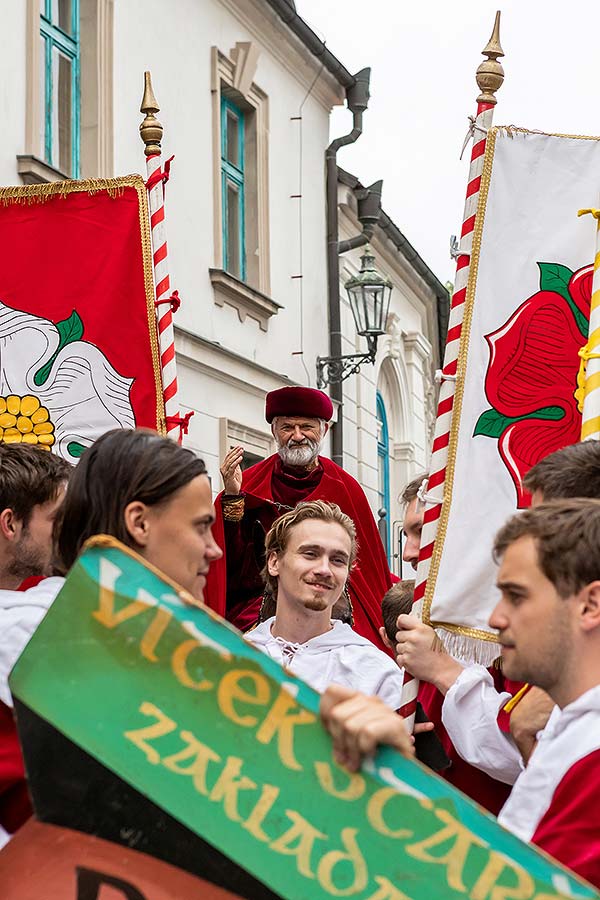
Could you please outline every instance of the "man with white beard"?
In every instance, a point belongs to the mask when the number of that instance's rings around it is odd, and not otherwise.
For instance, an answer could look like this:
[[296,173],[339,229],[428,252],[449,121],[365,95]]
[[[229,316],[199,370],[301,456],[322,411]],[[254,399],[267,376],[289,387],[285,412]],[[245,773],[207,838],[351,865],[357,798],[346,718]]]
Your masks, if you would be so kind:
[[225,455],[221,468],[225,491],[216,499],[217,520],[214,536],[225,551],[224,559],[212,567],[205,593],[206,604],[244,631],[257,623],[262,602],[271,603],[271,597],[263,595],[264,587],[261,575],[265,560],[264,537],[277,518],[303,501],[320,499],[336,504],[356,523],[359,549],[351,580],[345,590],[348,606],[352,609],[355,630],[387,653],[379,634],[381,623],[381,599],[392,583],[385,553],[373,515],[363,490],[353,477],[320,453],[333,411],[331,400],[322,391],[301,387],[286,387],[266,394],[266,413],[277,447],[277,453],[242,471],[243,447],[235,446]]

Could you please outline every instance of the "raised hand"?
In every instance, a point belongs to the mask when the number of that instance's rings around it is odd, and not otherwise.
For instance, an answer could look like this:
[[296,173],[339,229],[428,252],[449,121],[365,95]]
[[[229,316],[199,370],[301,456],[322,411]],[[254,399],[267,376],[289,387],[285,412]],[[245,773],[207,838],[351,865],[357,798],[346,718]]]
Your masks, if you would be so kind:
[[412,615],[403,614],[398,617],[397,623],[398,631],[396,635],[396,659],[399,666],[403,667],[415,677],[433,683],[444,695],[463,670],[463,666],[448,654],[433,629]]
[[222,475],[225,493],[229,495],[237,495],[241,492],[242,478],[242,473],[241,464],[244,453],[243,447],[237,446],[229,450],[224,459],[220,468],[221,475]]

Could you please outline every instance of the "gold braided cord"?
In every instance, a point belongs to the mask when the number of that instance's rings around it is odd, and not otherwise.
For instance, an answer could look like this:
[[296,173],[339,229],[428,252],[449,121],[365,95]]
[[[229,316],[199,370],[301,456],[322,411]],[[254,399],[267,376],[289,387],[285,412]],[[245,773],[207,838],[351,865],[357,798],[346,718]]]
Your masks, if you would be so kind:
[[155,306],[154,301],[153,257],[148,207],[148,197],[144,179],[138,173],[109,179],[105,178],[78,180],[68,180],[41,184],[4,187],[0,187],[0,203],[5,206],[12,204],[28,204],[43,203],[53,198],[66,198],[69,194],[78,192],[93,195],[104,192],[114,199],[123,195],[125,188],[134,188],[137,192],[146,302],[151,355],[155,386],[156,404],[156,429],[159,434],[166,435],[166,426]]
[[457,363],[456,381],[445,478],[443,503],[434,546],[423,605],[423,621],[435,627],[440,627],[450,632],[484,641],[497,642],[497,634],[479,629],[442,622],[432,622],[430,618],[431,607],[447,531],[452,499],[458,439],[467,366],[467,360],[480,253],[485,214],[492,172],[496,137],[499,128],[493,128],[488,131],[474,229],[469,271]]
[[501,709],[508,714],[515,708],[525,695],[529,691],[531,686],[529,683],[525,683],[522,688],[519,689],[511,698]]
[[155,382],[156,408],[156,429],[159,434],[166,435],[166,416],[164,402],[161,366],[157,327],[153,263],[153,253],[148,203],[148,192],[142,176],[134,176],[136,180],[141,238],[148,323],[148,330],[150,339],[152,363]]

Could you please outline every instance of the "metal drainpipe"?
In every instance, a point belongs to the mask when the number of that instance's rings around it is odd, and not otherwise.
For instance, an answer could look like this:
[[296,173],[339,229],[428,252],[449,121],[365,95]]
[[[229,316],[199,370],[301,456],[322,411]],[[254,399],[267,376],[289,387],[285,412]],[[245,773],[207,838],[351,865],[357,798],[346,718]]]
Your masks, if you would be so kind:
[[[339,256],[337,151],[342,147],[355,142],[362,133],[362,115],[368,104],[369,90],[370,68],[365,68],[355,75],[355,85],[347,89],[347,103],[353,114],[353,128],[349,133],[332,141],[325,152],[326,166],[327,229],[328,299],[330,345],[329,350],[331,356],[341,356],[342,350],[341,315],[339,289]],[[331,398],[338,403],[338,419],[332,430],[332,460],[343,467],[343,387],[341,382],[330,385]]]
[[365,245],[371,241],[375,228],[379,221],[381,214],[381,197],[383,181],[379,180],[368,187],[353,191],[357,201],[357,214],[362,228],[361,232],[347,240],[340,241],[338,245],[338,255],[342,255],[350,250],[358,248]]
[[363,228],[362,232],[347,240],[339,242],[338,249],[339,247],[338,253],[341,255],[353,249],[357,249],[360,247],[365,245],[370,242],[373,235],[375,226],[373,225],[368,225]]

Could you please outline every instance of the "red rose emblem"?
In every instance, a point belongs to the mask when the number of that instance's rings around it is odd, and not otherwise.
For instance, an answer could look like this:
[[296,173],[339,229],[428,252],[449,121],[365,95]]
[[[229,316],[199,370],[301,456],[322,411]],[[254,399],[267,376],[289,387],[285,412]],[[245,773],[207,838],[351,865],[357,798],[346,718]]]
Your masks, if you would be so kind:
[[503,326],[485,337],[491,353],[485,380],[485,392],[491,407],[478,418],[474,433],[498,439],[499,453],[510,474],[516,489],[519,508],[529,505],[529,496],[522,486],[522,478],[532,466],[552,452],[580,440],[582,397],[577,384],[580,359],[577,353],[587,341],[593,266],[584,267],[575,272],[560,264],[538,263],[540,270],[540,290],[522,303]]

